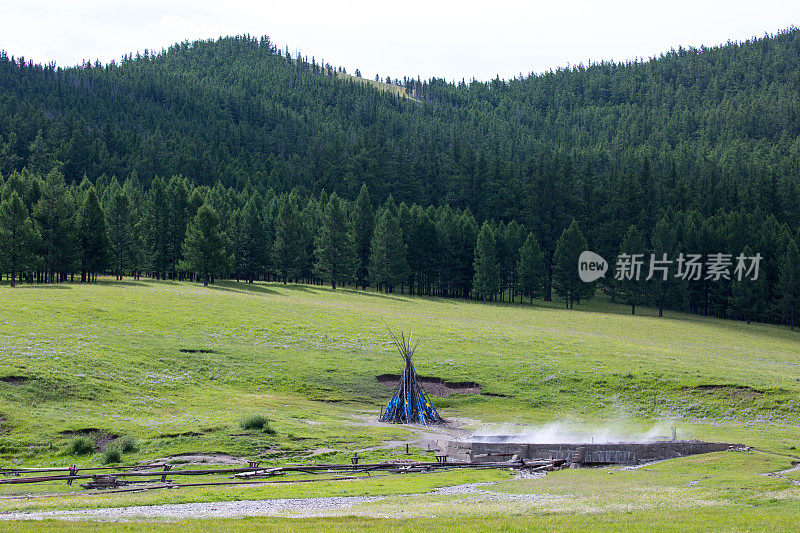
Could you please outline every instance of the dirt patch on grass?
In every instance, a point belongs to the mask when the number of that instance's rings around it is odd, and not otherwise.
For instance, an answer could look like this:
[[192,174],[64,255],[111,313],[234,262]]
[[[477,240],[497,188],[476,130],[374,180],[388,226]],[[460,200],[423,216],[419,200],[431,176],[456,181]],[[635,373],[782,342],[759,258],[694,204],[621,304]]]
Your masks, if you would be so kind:
[[[442,397],[446,397],[452,394],[481,394],[482,390],[481,386],[474,382],[453,382],[434,377],[417,376],[418,381],[421,383],[427,393],[433,396]],[[400,376],[396,374],[384,374],[377,376],[377,380],[382,384],[388,387],[392,388],[396,387]]]
[[0,382],[1,382],[13,385],[20,385],[25,383],[30,379],[26,376],[12,375],[6,376],[0,377]]
[[159,435],[159,438],[168,438],[189,437],[194,437],[201,436],[202,433],[191,431],[187,432],[179,433],[163,434]]
[[154,464],[161,464],[165,463],[174,464],[202,464],[225,465],[241,465],[247,463],[244,459],[222,453],[184,453],[173,455],[168,457],[154,460]]
[[119,434],[107,433],[103,433],[97,428],[86,428],[79,430],[74,430],[62,431],[61,434],[68,437],[74,437],[78,436],[88,438],[94,442],[97,450],[103,452],[110,443],[118,438]]
[[709,393],[734,399],[749,399],[761,397],[764,393],[764,392],[746,386],[728,385],[701,385],[690,388],[690,390]]

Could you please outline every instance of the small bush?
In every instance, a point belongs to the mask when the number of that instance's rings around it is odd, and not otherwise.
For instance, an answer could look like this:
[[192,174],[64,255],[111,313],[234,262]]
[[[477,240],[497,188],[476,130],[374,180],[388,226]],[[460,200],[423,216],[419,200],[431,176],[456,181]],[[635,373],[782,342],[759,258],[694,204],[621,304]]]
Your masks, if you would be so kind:
[[71,439],[65,451],[66,454],[71,455],[85,455],[93,453],[95,450],[95,445],[93,441],[86,437],[76,436]]
[[119,446],[115,442],[107,446],[102,455],[101,460],[103,464],[120,463],[122,458],[122,453]]
[[275,434],[275,430],[269,426],[269,422],[266,416],[258,414],[252,414],[244,417],[240,423],[241,428],[247,430],[262,430],[269,435]]
[[125,436],[115,441],[115,444],[117,444],[121,453],[134,453],[139,450],[139,446],[137,440],[130,436]]

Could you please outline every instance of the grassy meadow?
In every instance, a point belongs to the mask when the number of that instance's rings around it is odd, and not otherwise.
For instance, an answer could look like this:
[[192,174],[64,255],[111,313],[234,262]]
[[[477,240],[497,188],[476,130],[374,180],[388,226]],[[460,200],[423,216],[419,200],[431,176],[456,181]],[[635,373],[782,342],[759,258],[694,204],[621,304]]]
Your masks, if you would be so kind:
[[[800,333],[779,327],[703,318],[666,312],[661,319],[645,308],[630,317],[629,308],[598,299],[569,312],[556,303],[493,304],[282,284],[220,282],[210,287],[187,283],[103,280],[95,285],[0,287],[0,466],[101,465],[102,453],[72,456],[67,447],[75,435],[134,438],[138,449],[122,455],[125,465],[188,453],[219,453],[271,463],[303,461],[347,461],[355,450],[366,460],[405,458],[405,442],[412,442],[412,458],[432,457],[415,444],[421,430],[374,423],[391,390],[375,379],[380,374],[400,372],[402,363],[390,341],[385,327],[410,332],[421,342],[414,361],[419,375],[479,383],[484,394],[432,398],[441,413],[471,431],[522,431],[553,424],[593,432],[666,434],[675,425],[680,437],[743,443],[755,449],[747,452],[725,452],[668,461],[633,470],[610,468],[558,471],[540,479],[513,479],[508,472],[453,472],[283,486],[209,487],[119,495],[83,496],[80,487],[0,486],[0,511],[86,508],[218,500],[351,495],[388,495],[335,527],[415,529],[415,517],[433,517],[432,529],[463,525],[448,516],[468,515],[475,524],[512,530],[579,529],[590,523],[600,529],[649,524],[684,530],[711,517],[731,529],[779,527],[800,515],[800,475],[791,467],[799,448]],[[475,503],[473,495],[431,493],[435,488],[473,482],[493,482],[487,490],[527,496],[489,504]],[[244,530],[276,527],[284,522],[253,518],[212,524]],[[265,414],[273,432],[240,427],[243,417]],[[321,518],[298,521],[297,529],[332,528],[333,520]],[[39,491],[65,493],[51,498],[8,498]],[[399,520],[371,522],[370,516],[397,516]]]

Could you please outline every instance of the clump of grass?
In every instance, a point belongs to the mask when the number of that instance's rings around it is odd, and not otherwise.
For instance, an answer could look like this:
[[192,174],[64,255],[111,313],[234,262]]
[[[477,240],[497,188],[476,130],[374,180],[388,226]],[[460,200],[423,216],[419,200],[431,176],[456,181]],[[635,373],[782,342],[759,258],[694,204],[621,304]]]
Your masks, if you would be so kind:
[[107,445],[102,455],[101,460],[103,464],[119,463],[122,459],[122,455],[126,453],[133,453],[139,450],[138,442],[132,436],[124,436],[117,439]]
[[121,453],[134,453],[139,451],[139,445],[136,439],[130,436],[125,436],[116,440],[115,442],[118,446]]
[[240,423],[240,428],[247,430],[261,430],[266,433],[271,435],[275,434],[275,430],[269,425],[269,421],[266,416],[259,414],[251,414],[243,417]]
[[69,455],[87,455],[93,453],[95,450],[95,444],[91,439],[81,436],[76,436],[71,439],[64,452]]
[[122,459],[122,452],[120,446],[115,442],[108,445],[104,451],[101,458],[101,462],[104,464],[120,463]]

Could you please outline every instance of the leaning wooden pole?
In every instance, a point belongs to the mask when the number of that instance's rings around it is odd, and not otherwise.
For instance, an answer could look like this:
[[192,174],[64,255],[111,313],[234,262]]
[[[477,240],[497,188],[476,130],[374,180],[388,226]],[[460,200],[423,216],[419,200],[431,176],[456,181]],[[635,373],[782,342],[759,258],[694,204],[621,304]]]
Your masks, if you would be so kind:
[[394,394],[390,399],[386,407],[381,412],[380,420],[386,422],[408,424],[412,423],[426,425],[433,423],[439,423],[444,421],[432,405],[418,379],[413,365],[412,358],[417,346],[413,343],[413,334],[406,339],[405,334],[401,333],[399,337],[387,327],[393,342],[403,361],[403,369]]

